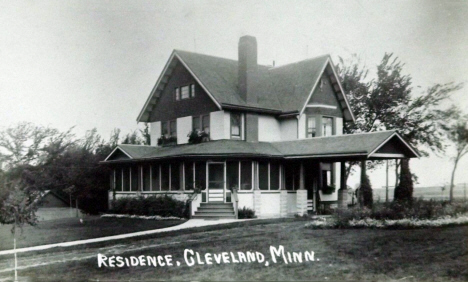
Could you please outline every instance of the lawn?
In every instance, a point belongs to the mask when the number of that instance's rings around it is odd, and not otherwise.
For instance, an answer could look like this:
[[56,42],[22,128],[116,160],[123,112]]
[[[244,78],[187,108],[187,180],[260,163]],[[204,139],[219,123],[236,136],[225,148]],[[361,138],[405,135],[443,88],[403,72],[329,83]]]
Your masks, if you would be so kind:
[[[132,242],[132,246],[138,245],[141,249],[133,249],[122,247],[107,252],[106,255],[141,256],[172,255],[174,261],[182,262],[180,266],[149,267],[145,266],[114,268],[97,268],[97,253],[105,251],[96,249],[96,257],[79,261],[72,261],[21,270],[19,275],[30,277],[39,281],[45,278],[59,281],[78,280],[152,280],[215,280],[219,281],[234,280],[252,281],[271,280],[277,281],[290,280],[371,280],[438,281],[455,280],[464,281],[468,280],[468,270],[466,266],[468,259],[467,239],[468,226],[424,229],[400,230],[357,229],[339,230],[335,229],[317,230],[303,228],[305,221],[295,221],[267,224],[254,224],[196,233],[172,234],[164,238],[150,239]],[[209,253],[257,251],[263,253],[270,264],[266,266],[255,262],[187,266],[184,259],[184,249],[190,249],[201,254]],[[297,263],[272,262],[269,247],[283,245],[286,251],[314,251],[316,261]]]
[[[101,218],[97,216],[89,216],[84,218],[83,223],[80,222],[78,218],[69,218],[52,220],[40,222],[35,226],[24,226],[22,234],[18,236],[17,243],[17,248],[55,243],[108,236],[162,228],[177,225],[186,221],[180,220],[166,220],[162,221],[150,220],[145,220],[122,218]],[[0,225],[0,250],[13,249],[13,236],[11,232],[11,225]]]

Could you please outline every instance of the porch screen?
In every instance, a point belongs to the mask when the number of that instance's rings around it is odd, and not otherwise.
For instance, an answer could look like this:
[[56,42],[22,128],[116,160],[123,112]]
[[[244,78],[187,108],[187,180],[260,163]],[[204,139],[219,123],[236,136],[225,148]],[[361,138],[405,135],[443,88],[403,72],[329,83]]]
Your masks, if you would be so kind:
[[120,167],[119,169],[115,169],[115,190],[118,191],[122,191],[122,170]]
[[150,165],[145,165],[141,168],[143,168],[143,185],[142,190],[145,191],[150,191],[151,185],[150,187],[151,177],[151,169]]
[[131,191],[139,191],[140,189],[140,180],[141,178],[139,166],[133,166],[131,169]]
[[204,162],[196,162],[195,165],[195,185],[198,185],[202,190],[206,189],[206,163]]
[[272,162],[271,164],[270,162],[270,190],[279,190],[280,186],[280,167],[278,163],[276,163]]
[[259,184],[259,189],[262,190],[269,190],[269,170],[268,166],[269,166],[268,162],[259,162],[258,165],[259,165],[259,169],[258,173],[259,179],[258,178]]
[[172,163],[170,167],[171,171],[171,191],[175,191],[180,190],[181,183],[180,182],[181,180],[180,173],[181,175],[180,166],[181,168],[180,164],[176,163]]
[[251,190],[252,188],[252,162],[250,161],[242,161],[241,164],[241,185],[240,189],[243,190]]
[[170,168],[169,164],[161,164],[161,190],[164,191],[169,191],[169,182],[170,172]]
[[239,162],[237,161],[229,161],[226,163],[227,177],[227,188],[230,189],[239,189]]
[[130,168],[128,167],[126,167],[122,169],[123,187],[123,191],[130,191]]
[[152,187],[152,191],[160,191],[160,174],[159,165],[152,165],[151,167],[152,171],[151,176]]
[[212,163],[214,164],[209,164],[209,188],[212,189],[223,189],[224,187],[224,164]]
[[194,186],[194,175],[193,171],[194,167],[194,163],[192,162],[185,162],[184,165],[185,186],[185,190],[193,190]]
[[299,188],[300,174],[300,164],[296,163],[285,164],[285,185],[287,190],[298,190]]

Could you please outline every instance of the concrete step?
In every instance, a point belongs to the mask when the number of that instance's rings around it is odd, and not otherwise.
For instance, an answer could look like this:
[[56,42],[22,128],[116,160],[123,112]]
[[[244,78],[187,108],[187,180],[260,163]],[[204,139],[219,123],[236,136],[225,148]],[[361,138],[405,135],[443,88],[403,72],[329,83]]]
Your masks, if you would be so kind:
[[235,215],[234,211],[223,212],[215,211],[197,211],[196,210],[195,215],[217,215],[221,216],[226,215]]
[[229,216],[210,215],[195,215],[191,217],[194,219],[221,219],[219,218],[228,219],[234,219],[236,218],[235,215]]
[[201,203],[200,206],[200,208],[211,208],[215,209],[220,208],[226,208],[233,209],[233,204],[231,203]]
[[232,208],[198,208],[197,211],[202,212],[234,212],[234,209]]

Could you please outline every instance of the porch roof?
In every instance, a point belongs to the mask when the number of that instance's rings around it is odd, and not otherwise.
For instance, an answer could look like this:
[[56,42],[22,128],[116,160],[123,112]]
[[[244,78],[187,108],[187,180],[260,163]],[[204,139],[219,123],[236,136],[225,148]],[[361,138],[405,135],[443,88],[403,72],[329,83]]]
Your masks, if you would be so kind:
[[248,157],[290,159],[323,159],[341,161],[356,159],[387,159],[420,157],[417,151],[413,148],[394,130],[369,133],[344,135],[278,142],[249,142],[234,140],[223,140],[213,141],[197,144],[190,144],[162,147],[135,145],[118,145],[103,163],[107,163],[164,159],[199,157]]

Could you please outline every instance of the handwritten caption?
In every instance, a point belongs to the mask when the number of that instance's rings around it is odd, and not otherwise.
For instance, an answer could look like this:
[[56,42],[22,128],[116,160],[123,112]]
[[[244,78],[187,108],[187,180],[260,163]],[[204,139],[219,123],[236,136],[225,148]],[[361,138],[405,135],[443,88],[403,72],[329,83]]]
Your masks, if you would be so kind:
[[177,260],[171,255],[161,255],[151,256],[147,255],[133,256],[107,256],[99,253],[97,256],[98,268],[105,267],[116,268],[141,266],[156,267],[165,267],[180,266],[184,264],[190,267],[196,265],[205,265],[239,263],[257,263],[266,266],[270,266],[270,261],[275,264],[281,262],[285,264],[301,263],[308,262],[321,261],[315,255],[314,251],[292,252],[287,252],[281,244],[278,247],[270,246],[269,251],[269,258],[259,251],[208,253],[201,253],[188,248],[184,250],[183,260]]

